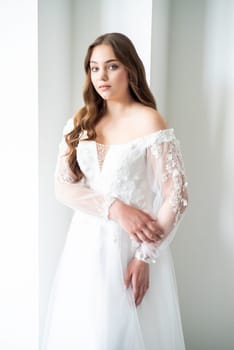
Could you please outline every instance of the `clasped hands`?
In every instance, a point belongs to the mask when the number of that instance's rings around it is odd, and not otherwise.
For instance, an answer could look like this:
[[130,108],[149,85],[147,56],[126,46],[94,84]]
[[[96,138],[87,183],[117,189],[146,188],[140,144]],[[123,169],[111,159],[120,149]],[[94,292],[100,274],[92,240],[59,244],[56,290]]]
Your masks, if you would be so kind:
[[130,238],[135,240],[140,243],[145,242],[151,243],[155,243],[160,242],[164,236],[164,233],[157,220],[151,217],[150,215],[139,209],[124,203],[119,200],[115,200],[111,207],[109,211],[109,218],[119,223],[120,226],[129,234]]
[[[155,243],[159,242],[164,236],[163,231],[158,222],[148,214],[141,210],[132,206],[130,206],[118,200],[115,200],[109,210],[109,218],[119,223],[120,226],[129,234],[130,238],[135,240],[140,243],[144,242]],[[124,276],[124,280],[126,288],[131,286],[136,306],[141,303],[149,287],[149,264],[143,261],[133,258],[128,263]]]

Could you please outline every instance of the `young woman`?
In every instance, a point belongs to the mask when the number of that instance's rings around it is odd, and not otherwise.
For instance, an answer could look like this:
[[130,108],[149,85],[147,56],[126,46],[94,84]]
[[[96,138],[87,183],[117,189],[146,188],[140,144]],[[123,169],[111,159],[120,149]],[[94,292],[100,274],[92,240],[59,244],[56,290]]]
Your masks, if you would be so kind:
[[110,33],[101,36],[89,47],[85,60],[86,83],[84,89],[84,106],[75,116],[67,122],[60,147],[55,179],[55,189],[58,200],[75,210],[55,278],[52,290],[44,340],[43,350],[184,350],[184,343],[177,297],[176,285],[169,245],[173,238],[178,224],[187,205],[186,183],[183,162],[178,142],[172,129],[168,128],[165,121],[157,110],[155,101],[146,81],[144,67],[131,41],[124,34]]

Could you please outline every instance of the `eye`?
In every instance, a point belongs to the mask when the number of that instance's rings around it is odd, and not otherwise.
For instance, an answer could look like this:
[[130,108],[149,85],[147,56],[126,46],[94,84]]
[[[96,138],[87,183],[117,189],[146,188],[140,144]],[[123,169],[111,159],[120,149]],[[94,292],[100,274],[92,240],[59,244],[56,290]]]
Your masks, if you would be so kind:
[[94,66],[93,66],[89,69],[91,69],[91,72],[97,72],[98,71],[98,67]]
[[112,64],[108,66],[108,70],[112,70],[111,71],[118,69],[118,65],[116,64]]

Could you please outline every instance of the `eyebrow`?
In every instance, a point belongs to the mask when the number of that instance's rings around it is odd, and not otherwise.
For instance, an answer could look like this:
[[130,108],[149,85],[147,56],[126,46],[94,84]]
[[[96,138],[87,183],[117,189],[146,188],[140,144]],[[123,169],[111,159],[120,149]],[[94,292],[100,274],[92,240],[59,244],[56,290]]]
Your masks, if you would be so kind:
[[[109,63],[114,61],[118,61],[118,59],[110,59],[104,62],[105,63]],[[98,64],[97,63],[99,62],[95,61],[91,61],[90,59],[90,63]]]

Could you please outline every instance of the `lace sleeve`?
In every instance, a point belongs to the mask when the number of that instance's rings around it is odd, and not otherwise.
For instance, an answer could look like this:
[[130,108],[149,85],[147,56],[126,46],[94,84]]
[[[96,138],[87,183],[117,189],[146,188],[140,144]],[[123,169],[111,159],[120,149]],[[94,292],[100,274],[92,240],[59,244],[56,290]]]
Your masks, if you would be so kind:
[[80,210],[89,214],[101,217],[108,219],[109,215],[109,209],[116,198],[109,196],[104,196],[94,191],[87,186],[85,182],[84,178],[78,182],[76,177],[71,170],[68,164],[66,155],[67,151],[67,146],[64,135],[73,129],[73,120],[69,119],[63,131],[63,136],[59,148],[55,173],[55,193],[56,199],[65,205],[75,210]]
[[183,161],[179,143],[175,137],[172,129],[163,130],[160,135],[149,147],[147,151],[147,157],[148,165],[151,169],[150,178],[152,189],[155,193],[160,193],[161,197],[161,204],[159,208],[156,208],[156,218],[160,227],[164,235],[163,239],[156,244],[143,243],[137,248],[135,256],[139,259],[148,262],[155,262],[161,251],[167,247],[175,236],[176,230],[186,208],[188,203],[187,185]]

